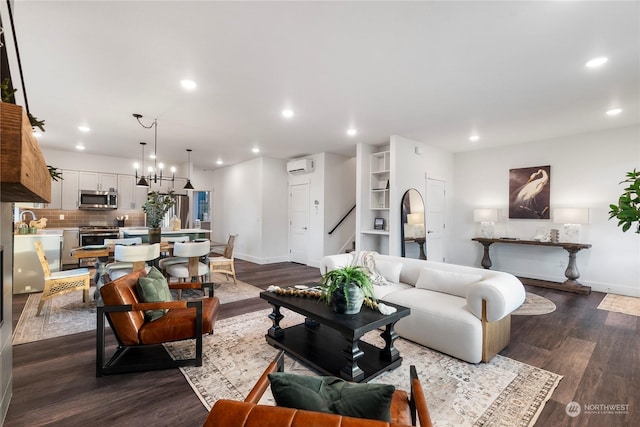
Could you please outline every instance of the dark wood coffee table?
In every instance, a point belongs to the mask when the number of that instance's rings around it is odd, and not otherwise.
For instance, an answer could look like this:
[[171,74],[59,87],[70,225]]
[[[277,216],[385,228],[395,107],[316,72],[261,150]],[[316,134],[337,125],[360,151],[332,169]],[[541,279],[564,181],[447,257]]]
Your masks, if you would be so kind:
[[[326,303],[315,298],[283,295],[264,291],[259,296],[273,306],[273,310],[269,317],[273,322],[267,333],[266,340],[271,345],[284,350],[324,374],[336,376],[355,382],[365,382],[385,371],[397,368],[402,362],[399,351],[392,345],[398,336],[394,329],[395,322],[411,313],[409,308],[389,303],[384,304],[397,308],[396,314],[384,315],[364,305],[360,313],[352,315],[338,314]],[[307,317],[305,322],[288,328],[280,328],[280,322],[285,316],[281,313],[281,306]],[[381,327],[386,327],[381,334],[386,345],[381,349],[359,339],[366,333]]]

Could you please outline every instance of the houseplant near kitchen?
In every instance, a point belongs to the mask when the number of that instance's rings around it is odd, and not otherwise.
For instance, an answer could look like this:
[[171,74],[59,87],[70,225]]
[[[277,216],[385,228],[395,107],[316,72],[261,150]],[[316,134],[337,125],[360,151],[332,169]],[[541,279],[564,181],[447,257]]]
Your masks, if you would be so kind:
[[611,204],[609,213],[610,215],[609,219],[618,218],[618,226],[622,227],[624,233],[634,225],[636,233],[640,234],[640,172],[635,169],[631,172],[627,172],[625,180],[619,184],[628,183],[628,186],[624,190],[618,201],[618,205]]
[[321,283],[322,293],[322,297],[327,303],[332,305],[335,312],[345,314],[355,314],[359,312],[366,297],[375,300],[374,290],[373,286],[365,269],[361,266],[348,265],[344,267],[332,270],[326,273],[323,277]]
[[167,195],[162,195],[156,191],[148,193],[147,199],[142,208],[146,215],[147,221],[147,225],[149,228],[149,243],[160,243],[161,235],[160,225],[164,216],[175,203],[172,197],[173,191],[172,191]]

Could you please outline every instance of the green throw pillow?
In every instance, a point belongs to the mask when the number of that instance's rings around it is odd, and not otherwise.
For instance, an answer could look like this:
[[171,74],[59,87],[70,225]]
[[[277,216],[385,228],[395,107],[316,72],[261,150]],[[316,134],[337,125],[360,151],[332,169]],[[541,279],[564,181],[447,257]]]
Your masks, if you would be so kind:
[[372,419],[390,422],[390,406],[395,387],[385,384],[351,383],[335,377],[318,377],[279,372],[269,374],[272,393],[278,406],[314,411],[333,413],[351,417]]
[[[141,302],[164,302],[173,301],[173,299],[166,278],[154,267],[152,267],[146,277],[141,277],[139,278],[136,286]],[[156,320],[164,315],[169,310],[165,309],[160,309],[156,310],[145,310],[145,319],[149,321]]]

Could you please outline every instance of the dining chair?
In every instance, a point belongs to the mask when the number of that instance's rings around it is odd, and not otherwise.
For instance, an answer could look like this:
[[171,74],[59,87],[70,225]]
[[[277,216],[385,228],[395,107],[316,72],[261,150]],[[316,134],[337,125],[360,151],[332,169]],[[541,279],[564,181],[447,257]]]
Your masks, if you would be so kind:
[[[136,237],[134,238],[121,238],[113,239],[105,238],[103,243],[107,246],[118,245],[138,245],[142,244],[142,237]],[[113,255],[106,261],[113,262],[114,260]]]
[[237,284],[234,262],[234,248],[237,235],[230,235],[227,243],[224,247],[224,250],[222,256],[212,256],[218,254],[211,251],[209,261],[209,273],[224,273],[228,282],[230,274],[231,275],[235,284]]
[[200,261],[200,258],[208,255],[210,250],[210,240],[203,241],[183,242],[175,242],[173,249],[173,257],[164,258],[159,261],[160,269],[164,271],[166,277],[171,281],[171,278],[175,278],[179,281],[185,281],[189,279],[193,281],[200,279],[205,280],[209,273],[208,265]]
[[[190,241],[190,237],[188,236],[161,236],[161,243],[168,244],[174,243],[177,242],[186,242]],[[172,255],[172,251],[170,250],[161,250],[161,257],[164,258],[168,257]]]
[[90,275],[88,268],[80,268],[56,272],[51,272],[47,258],[41,242],[38,239],[34,244],[44,275],[44,288],[37,310],[36,316],[39,316],[46,301],[54,297],[77,290],[82,290],[83,294],[83,302],[87,305],[89,301]]
[[156,243],[151,245],[142,245],[126,246],[116,244],[114,248],[114,258],[115,262],[106,265],[106,270],[111,280],[115,280],[133,271],[144,269],[148,271],[150,267],[147,265],[147,261],[151,261],[160,257],[160,244]]

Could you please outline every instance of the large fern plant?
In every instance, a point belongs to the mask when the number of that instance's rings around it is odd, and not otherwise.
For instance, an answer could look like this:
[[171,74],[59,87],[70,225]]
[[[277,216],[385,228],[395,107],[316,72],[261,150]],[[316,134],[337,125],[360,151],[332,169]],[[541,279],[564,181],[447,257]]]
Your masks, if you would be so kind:
[[[363,267],[359,266],[348,265],[344,267],[335,269],[328,272],[324,275],[321,281],[322,297],[327,303],[331,303],[332,295],[339,289],[350,285],[359,287],[363,291],[365,298],[369,298],[375,300],[374,288],[366,271]],[[349,295],[346,291],[345,296],[348,304]]]

